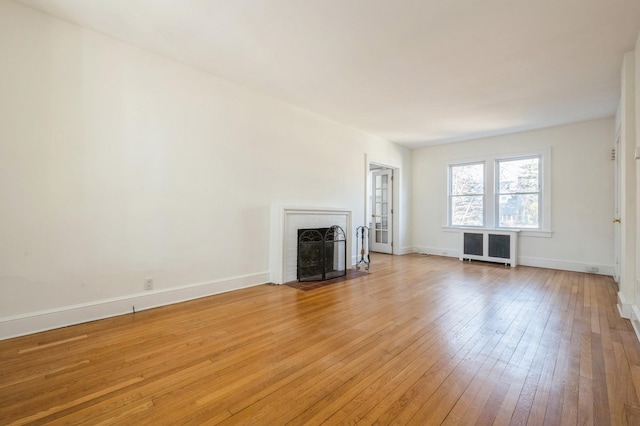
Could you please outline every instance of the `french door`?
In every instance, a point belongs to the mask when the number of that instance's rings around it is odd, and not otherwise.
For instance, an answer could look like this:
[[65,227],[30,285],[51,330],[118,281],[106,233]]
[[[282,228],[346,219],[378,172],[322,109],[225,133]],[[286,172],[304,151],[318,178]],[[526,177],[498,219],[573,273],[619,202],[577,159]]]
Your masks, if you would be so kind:
[[381,169],[372,172],[372,218],[371,222],[372,226],[370,240],[370,247],[371,251],[392,254],[392,226],[393,186],[392,182],[393,176],[393,169]]

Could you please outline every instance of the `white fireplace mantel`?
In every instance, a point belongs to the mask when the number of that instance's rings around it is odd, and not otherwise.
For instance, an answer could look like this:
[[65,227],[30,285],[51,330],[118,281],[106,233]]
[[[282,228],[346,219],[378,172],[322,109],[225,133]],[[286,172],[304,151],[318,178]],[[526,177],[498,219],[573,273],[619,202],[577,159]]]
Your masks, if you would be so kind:
[[352,258],[351,246],[352,240],[352,211],[341,208],[282,206],[274,205],[271,209],[270,262],[270,281],[275,284],[281,284],[296,280],[297,244],[297,229],[327,227],[335,225],[342,227],[345,233],[346,240],[347,260]]

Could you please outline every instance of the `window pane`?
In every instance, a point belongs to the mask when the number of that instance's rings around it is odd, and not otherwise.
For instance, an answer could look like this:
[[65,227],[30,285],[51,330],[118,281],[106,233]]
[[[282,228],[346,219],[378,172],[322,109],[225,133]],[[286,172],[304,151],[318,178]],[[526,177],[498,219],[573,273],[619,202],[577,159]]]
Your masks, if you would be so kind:
[[479,163],[477,164],[459,165],[451,166],[451,195],[459,195],[484,194],[484,163]]
[[481,194],[480,196],[451,196],[451,225],[464,226],[483,226],[483,202],[484,198]]
[[539,192],[539,157],[498,162],[499,172],[499,193],[512,193]]
[[512,195],[500,195],[499,200],[499,227],[530,228],[539,228],[539,194],[514,194]]

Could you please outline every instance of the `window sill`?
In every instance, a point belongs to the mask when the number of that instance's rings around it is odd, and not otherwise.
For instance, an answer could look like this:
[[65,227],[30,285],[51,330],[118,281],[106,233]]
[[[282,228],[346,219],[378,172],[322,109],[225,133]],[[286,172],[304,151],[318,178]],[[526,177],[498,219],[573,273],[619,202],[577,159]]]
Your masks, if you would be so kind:
[[518,232],[518,237],[548,238],[552,238],[553,231],[549,230],[530,230],[524,229],[502,228],[469,227],[449,226],[442,226],[442,230],[445,232],[458,232],[466,230],[473,231],[509,231]]

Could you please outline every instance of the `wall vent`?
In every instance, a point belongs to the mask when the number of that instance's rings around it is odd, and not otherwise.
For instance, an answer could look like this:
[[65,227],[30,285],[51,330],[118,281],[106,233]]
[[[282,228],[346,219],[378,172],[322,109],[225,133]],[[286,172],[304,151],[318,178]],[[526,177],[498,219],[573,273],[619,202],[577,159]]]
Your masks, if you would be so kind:
[[517,255],[517,239],[518,231],[488,230],[465,230],[460,233],[460,260],[477,260],[507,264],[513,267],[517,265],[516,261]]

